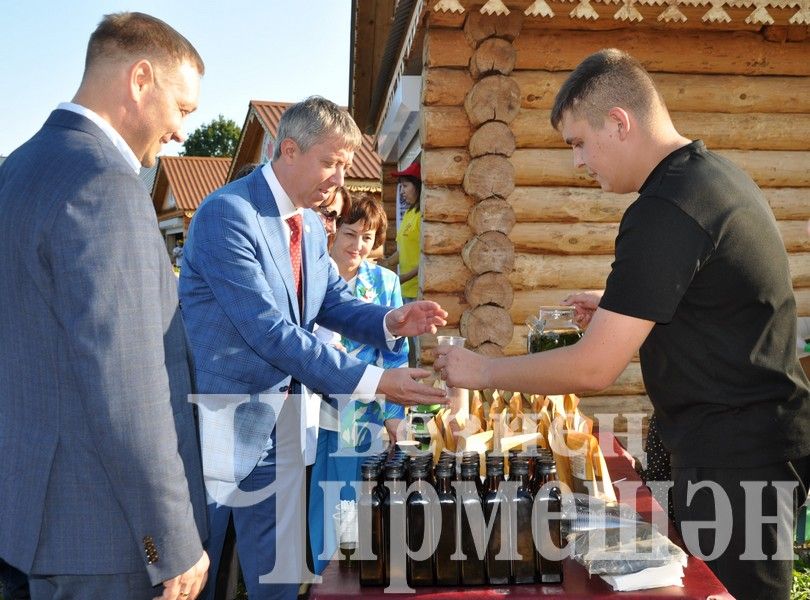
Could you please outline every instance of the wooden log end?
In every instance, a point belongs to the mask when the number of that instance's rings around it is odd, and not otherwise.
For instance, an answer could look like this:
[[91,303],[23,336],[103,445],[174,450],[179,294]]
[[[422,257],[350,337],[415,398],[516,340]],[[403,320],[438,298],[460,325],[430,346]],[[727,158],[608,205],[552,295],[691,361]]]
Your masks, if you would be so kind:
[[472,273],[481,274],[489,271],[503,273],[510,273],[513,267],[515,260],[514,246],[507,236],[500,232],[490,231],[476,236],[467,242],[462,252],[462,261]]
[[503,347],[493,343],[488,342],[474,348],[474,351],[485,356],[492,357],[496,358],[504,356],[504,351]]
[[521,30],[524,16],[522,10],[511,10],[508,15],[491,15],[483,14],[477,10],[470,10],[469,14],[464,23],[464,33],[469,45],[474,48],[488,38],[495,36],[511,41],[517,38]]
[[473,126],[478,126],[490,120],[496,120],[510,123],[519,114],[521,98],[519,85],[513,78],[502,75],[491,75],[483,78],[474,85],[466,96],[464,104],[469,119]]
[[498,121],[490,121],[480,126],[472,136],[469,142],[469,149],[471,157],[479,157],[488,154],[493,154],[502,155],[507,157],[512,155],[516,147],[516,138],[509,126],[502,122]]
[[502,347],[508,345],[512,338],[514,331],[511,316],[507,310],[497,306],[485,305],[464,311],[460,319],[459,328],[461,335],[465,337],[469,346],[478,347],[485,343],[490,342]]
[[494,74],[508,75],[513,71],[516,60],[516,52],[514,47],[508,40],[497,38],[489,38],[481,43],[473,53],[470,63],[470,73],[474,79],[479,79],[483,76]]
[[504,156],[494,155],[485,155],[471,160],[467,166],[464,176],[462,186],[466,193],[479,199],[484,199],[493,197],[506,198],[515,190],[515,169],[511,161]]
[[511,308],[514,301],[514,292],[511,284],[507,276],[501,273],[495,273],[491,272],[482,274],[469,279],[465,287],[465,298],[468,304],[473,308],[488,304],[498,306],[507,310]]
[[475,234],[479,234],[489,231],[498,231],[508,235],[514,227],[516,222],[516,216],[511,203],[505,200],[496,198],[490,198],[477,203],[470,212],[468,218],[468,224]]

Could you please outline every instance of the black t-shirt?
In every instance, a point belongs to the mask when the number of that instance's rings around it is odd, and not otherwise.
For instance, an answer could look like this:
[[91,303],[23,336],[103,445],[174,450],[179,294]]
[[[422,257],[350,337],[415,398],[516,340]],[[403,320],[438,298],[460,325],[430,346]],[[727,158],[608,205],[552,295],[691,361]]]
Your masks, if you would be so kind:
[[741,170],[697,141],[672,152],[654,169],[641,188],[639,198],[625,211],[616,241],[616,255],[600,306],[609,311],[657,322],[639,351],[645,385],[656,411],[661,439],[672,454],[673,466],[754,466],[798,458],[810,454],[810,392],[796,355],[796,308],[785,249],[769,207],[755,183]]

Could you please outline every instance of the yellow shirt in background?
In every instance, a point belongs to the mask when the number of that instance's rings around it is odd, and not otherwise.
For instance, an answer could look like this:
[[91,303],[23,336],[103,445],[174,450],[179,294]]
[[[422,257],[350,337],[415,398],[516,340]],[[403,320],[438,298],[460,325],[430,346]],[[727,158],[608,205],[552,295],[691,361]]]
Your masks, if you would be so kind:
[[[399,255],[399,275],[404,274],[418,267],[420,256],[420,244],[421,214],[418,210],[409,209],[403,215],[396,238]],[[401,291],[404,298],[415,299],[418,293],[418,275],[401,285]]]

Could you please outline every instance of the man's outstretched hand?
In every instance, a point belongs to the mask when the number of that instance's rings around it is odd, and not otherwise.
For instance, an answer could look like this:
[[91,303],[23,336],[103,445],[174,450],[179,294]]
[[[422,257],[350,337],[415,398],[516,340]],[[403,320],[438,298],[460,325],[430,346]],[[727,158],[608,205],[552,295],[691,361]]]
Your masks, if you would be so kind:
[[389,312],[386,316],[386,326],[394,336],[413,337],[427,333],[436,333],[438,327],[446,325],[447,312],[437,303],[430,301],[414,301]]
[[444,391],[421,383],[417,380],[430,376],[431,372],[424,369],[400,368],[392,368],[384,371],[377,388],[377,394],[385,396],[386,400],[405,406],[410,406],[420,404],[445,404],[448,400]]

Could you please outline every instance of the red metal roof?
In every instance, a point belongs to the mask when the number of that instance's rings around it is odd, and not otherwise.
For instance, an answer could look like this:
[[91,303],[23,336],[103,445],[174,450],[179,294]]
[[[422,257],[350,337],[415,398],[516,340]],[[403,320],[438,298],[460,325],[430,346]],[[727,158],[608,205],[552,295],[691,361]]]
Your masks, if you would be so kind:
[[192,211],[196,209],[204,198],[225,183],[231,161],[230,157],[217,157],[165,156],[160,158],[155,191],[156,206],[160,207],[164,205],[166,196],[170,190],[174,197],[177,209],[185,211]]
[[[382,162],[379,156],[374,150],[373,135],[363,135],[363,144],[355,153],[352,166],[346,174],[348,179],[361,179],[379,181],[381,177],[381,166]],[[260,120],[263,126],[274,138],[277,134],[278,123],[282,113],[293,103],[283,103],[266,101],[252,100],[250,104],[250,108]]]

